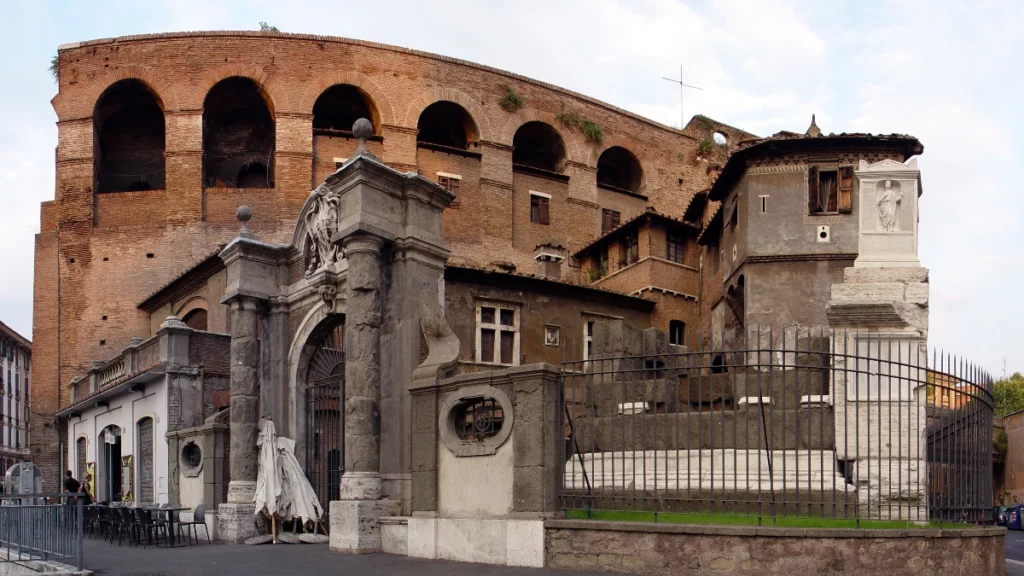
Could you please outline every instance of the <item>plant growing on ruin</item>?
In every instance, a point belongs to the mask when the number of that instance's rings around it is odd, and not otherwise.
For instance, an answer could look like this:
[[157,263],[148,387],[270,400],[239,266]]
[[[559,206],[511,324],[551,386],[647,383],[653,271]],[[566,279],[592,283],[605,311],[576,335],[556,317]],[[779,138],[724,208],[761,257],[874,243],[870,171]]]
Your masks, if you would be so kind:
[[498,100],[498,104],[505,110],[508,112],[514,112],[520,109],[523,103],[521,98],[510,85],[505,84],[501,86],[505,92],[504,96]]
[[597,268],[590,268],[588,271],[589,279],[591,283],[595,282],[599,280],[605,276],[607,272],[604,266],[601,266]]
[[49,68],[48,69],[52,75],[55,81],[59,81],[59,55],[54,55],[51,59]]
[[602,128],[594,122],[589,120],[585,120],[580,123],[579,128],[587,139],[595,143],[600,144],[602,140]]
[[582,121],[582,119],[577,113],[563,110],[556,114],[555,118],[568,127],[579,128]]
[[702,154],[707,155],[711,153],[714,149],[714,145],[713,141],[709,138],[705,138],[699,143],[698,147],[698,151]]
[[259,24],[261,32],[280,32],[280,30],[275,26],[268,24],[267,22],[261,21]]

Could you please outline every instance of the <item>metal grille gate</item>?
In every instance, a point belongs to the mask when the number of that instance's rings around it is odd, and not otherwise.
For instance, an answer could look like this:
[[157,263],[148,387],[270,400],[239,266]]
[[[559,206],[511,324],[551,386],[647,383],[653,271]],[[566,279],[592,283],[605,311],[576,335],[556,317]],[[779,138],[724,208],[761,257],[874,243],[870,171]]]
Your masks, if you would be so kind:
[[306,474],[321,503],[326,507],[328,502],[339,499],[341,478],[344,468],[344,377],[345,369],[343,345],[344,325],[339,325],[332,329],[318,342],[316,350],[310,360],[306,385],[307,446],[306,457]]

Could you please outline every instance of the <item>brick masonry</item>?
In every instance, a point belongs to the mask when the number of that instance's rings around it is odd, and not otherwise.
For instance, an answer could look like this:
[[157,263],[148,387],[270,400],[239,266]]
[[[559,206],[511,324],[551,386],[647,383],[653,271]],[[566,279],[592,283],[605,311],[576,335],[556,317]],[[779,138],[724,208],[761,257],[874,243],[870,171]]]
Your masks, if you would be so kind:
[[762,528],[742,526],[702,526],[559,520],[546,522],[546,564],[548,568],[640,574],[646,576],[689,574],[717,574],[743,576],[787,575],[934,576],[953,574],[964,576],[1001,576],[1005,574],[1004,547],[1005,532],[1002,528],[895,530],[815,529]]
[[[312,110],[317,97],[335,83],[357,86],[372,101],[377,140],[369,148],[390,165],[435,179],[438,171],[463,175],[460,204],[444,213],[444,231],[452,249],[452,261],[485,266],[496,260],[515,263],[519,270],[533,271],[533,247],[550,238],[573,250],[599,235],[601,206],[620,207],[626,216],[646,203],[678,218],[694,193],[710,186],[713,172],[698,156],[697,145],[714,130],[726,133],[730,144],[715,154],[723,155],[750,134],[716,123],[694,122],[681,132],[573,92],[493,68],[396,47],[344,39],[304,35],[242,32],[206,32],[136,36],[63,45],[59,50],[59,93],[51,100],[58,117],[55,200],[42,203],[35,255],[32,455],[49,481],[45,489],[55,489],[61,466],[59,451],[63,439],[53,427],[52,415],[70,402],[69,381],[93,360],[113,357],[133,336],[151,336],[150,315],[138,308],[139,303],[227,242],[238,230],[233,211],[242,203],[252,207],[251,229],[264,241],[289,243],[296,217],[311,188],[334,167],[334,158],[347,157],[355,142],[342,136],[312,135]],[[203,109],[205,96],[221,80],[235,76],[249,77],[260,86],[275,123],[274,189],[203,188]],[[94,194],[94,108],[106,89],[123,79],[138,79],[150,89],[164,113],[165,128],[165,174],[163,190]],[[419,112],[439,99],[458,103],[470,113],[480,135],[479,158],[428,150],[415,145]],[[568,183],[549,181],[511,171],[512,141],[518,126],[539,119],[558,129],[566,145]],[[596,188],[597,158],[610,145],[629,149],[642,165],[645,202]],[[540,188],[558,199],[549,227],[529,222],[529,190]],[[560,124],[554,114],[568,109],[601,125],[602,144],[587,141],[579,130]],[[497,104],[509,84],[524,101],[521,109],[510,113]]]

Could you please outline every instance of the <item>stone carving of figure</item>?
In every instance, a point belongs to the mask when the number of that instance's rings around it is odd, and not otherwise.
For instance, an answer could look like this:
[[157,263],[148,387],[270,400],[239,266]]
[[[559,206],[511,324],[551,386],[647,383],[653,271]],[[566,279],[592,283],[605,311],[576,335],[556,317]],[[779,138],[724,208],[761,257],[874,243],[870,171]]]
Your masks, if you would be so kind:
[[338,221],[339,198],[326,186],[322,185],[312,192],[314,202],[305,216],[307,234],[308,266],[306,272],[308,276],[322,268],[337,261],[338,255],[338,247],[330,241],[332,234],[337,231]]
[[884,190],[879,196],[877,201],[879,217],[881,225],[883,231],[888,232],[899,231],[899,217],[903,196],[902,191],[892,190],[892,181],[886,180],[884,186]]

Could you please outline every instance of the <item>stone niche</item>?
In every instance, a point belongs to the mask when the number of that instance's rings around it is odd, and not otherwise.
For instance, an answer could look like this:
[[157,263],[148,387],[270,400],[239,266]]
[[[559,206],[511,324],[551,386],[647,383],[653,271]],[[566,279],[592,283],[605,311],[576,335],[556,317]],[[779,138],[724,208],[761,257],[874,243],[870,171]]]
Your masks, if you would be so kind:
[[862,159],[855,173],[860,184],[859,205],[860,231],[859,256],[854,264],[859,267],[921,266],[917,254],[918,216],[918,199],[921,193],[920,173],[915,157],[904,163],[893,160],[885,160],[870,164]]

